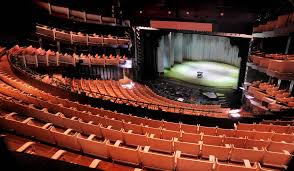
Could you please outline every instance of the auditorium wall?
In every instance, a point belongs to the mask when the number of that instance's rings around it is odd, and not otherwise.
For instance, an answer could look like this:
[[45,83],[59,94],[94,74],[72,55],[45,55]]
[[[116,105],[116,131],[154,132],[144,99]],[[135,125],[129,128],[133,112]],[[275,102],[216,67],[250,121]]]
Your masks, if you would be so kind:
[[172,67],[176,63],[181,63],[184,61],[214,61],[218,62],[225,63],[239,67],[241,59],[238,54],[239,54],[239,50],[238,46],[233,46],[230,42],[230,38],[226,37],[196,34],[176,33],[170,33],[166,35],[163,35],[159,41],[159,46],[157,50],[158,60],[157,59],[158,65],[158,71],[163,73],[164,68],[168,68]]

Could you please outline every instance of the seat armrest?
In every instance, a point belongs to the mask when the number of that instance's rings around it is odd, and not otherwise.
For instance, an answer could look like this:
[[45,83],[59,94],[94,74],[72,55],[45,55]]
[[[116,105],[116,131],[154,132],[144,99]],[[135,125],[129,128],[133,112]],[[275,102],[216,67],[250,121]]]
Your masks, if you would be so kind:
[[89,166],[91,168],[96,168],[101,161],[102,160],[97,159],[94,159]]
[[215,156],[213,155],[209,155],[209,161],[214,162],[215,160]]
[[115,147],[119,147],[119,145],[123,142],[121,140],[117,140],[114,145]]
[[68,135],[70,131],[71,133],[72,129],[68,128],[70,129],[68,129],[63,133],[66,135]]
[[91,134],[87,139],[88,140],[92,140],[96,135],[95,134]]
[[282,150],[284,154],[290,155],[289,151],[285,150]]
[[148,152],[150,148],[150,146],[145,146],[143,151],[146,152]]
[[243,159],[245,167],[247,168],[251,168],[251,165],[249,160],[247,159]]
[[58,150],[51,158],[51,159],[55,159],[56,160],[60,158],[66,151],[62,150]]
[[34,142],[28,142],[24,144],[15,151],[19,152],[23,152],[28,148],[34,144],[36,143]]
[[47,123],[41,128],[45,129],[49,128],[52,124],[53,123]]
[[181,151],[176,151],[175,157],[178,158],[181,156]]

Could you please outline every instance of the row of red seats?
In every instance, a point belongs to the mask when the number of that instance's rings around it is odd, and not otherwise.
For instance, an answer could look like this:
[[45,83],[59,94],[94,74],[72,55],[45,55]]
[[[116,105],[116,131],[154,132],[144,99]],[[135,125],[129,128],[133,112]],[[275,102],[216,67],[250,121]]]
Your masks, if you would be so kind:
[[290,73],[294,73],[294,69],[292,66],[294,65],[294,61],[292,55],[291,58],[286,58],[289,60],[277,60],[263,57],[252,55],[250,58],[252,62],[253,63],[257,66],[259,66],[267,70],[268,71],[280,73],[284,73],[288,74]]
[[[227,117],[228,109],[222,108],[218,105],[203,105],[187,104],[170,100],[156,94],[146,86],[144,86],[138,83],[134,83],[131,80],[129,84],[133,83],[133,85],[131,88],[123,88],[124,84],[122,84],[118,81],[109,80],[86,80],[82,79],[80,80],[74,79],[71,83],[72,90],[76,92],[85,92],[89,96],[94,97],[101,98],[101,96],[97,96],[97,93],[104,95],[117,103],[125,103],[130,104],[134,101],[139,103],[143,103],[143,107],[149,107],[148,104],[152,104],[158,106],[161,110],[166,111],[179,113],[180,109],[184,109],[182,113],[187,114],[194,114],[200,113],[197,115],[205,115],[209,116],[209,113],[215,112],[214,113],[216,117]],[[117,100],[117,98],[121,99],[123,100]],[[196,109],[198,111],[192,111]],[[127,99],[127,101],[124,100]]]
[[[256,81],[251,84],[253,85],[249,87],[249,91],[250,91],[254,94],[256,98],[257,94],[260,94],[261,97],[261,99],[264,94],[264,97],[269,97],[277,101],[278,102],[285,104],[286,106],[291,108],[294,107],[294,97],[291,97],[289,92],[286,90],[280,90],[277,86],[273,85],[275,84],[263,83],[259,81]],[[264,92],[265,93],[258,93],[260,92]]]
[[70,44],[76,43],[90,45],[104,44],[115,45],[129,45],[130,41],[130,39],[126,38],[121,38],[109,35],[107,36],[101,36],[94,34],[88,34],[77,32],[79,33],[75,33],[71,31],[69,32],[64,31],[66,30],[61,30],[54,28],[49,28],[46,26],[36,26],[36,33],[45,36],[49,37],[55,40],[62,40],[67,41],[72,43]]
[[[36,1],[37,7],[38,5],[41,9],[45,10],[51,15],[59,17],[71,19],[76,21],[83,22],[98,24],[106,24],[115,25],[118,23],[117,22],[116,18],[110,17],[104,17],[100,15],[95,14],[87,13],[84,11],[73,10],[66,7],[59,6],[53,5],[48,2],[49,3],[44,2]],[[122,25],[125,26],[130,26],[130,21],[128,20],[123,20]]]
[[290,121],[282,120],[264,120],[260,123],[263,124],[277,125],[290,126],[288,125],[293,126],[294,124],[294,120],[288,120]]
[[112,168],[110,164],[95,158],[75,153],[53,146],[46,145],[42,143],[34,141],[32,141],[29,139],[14,135],[12,134],[6,133],[1,135],[9,151],[11,151],[19,153],[23,153],[34,156],[38,156],[51,159],[53,160],[57,160],[69,163],[78,165],[83,166],[87,168],[103,169],[104,163],[108,165],[108,167]]
[[249,59],[254,62],[255,61],[256,63],[259,62],[258,59],[258,57],[262,57],[270,59],[279,60],[292,60],[294,59],[294,55],[293,54],[289,55],[281,54],[263,54],[259,55],[255,54],[253,54],[249,56]]
[[17,59],[21,62],[26,66],[29,65],[38,67],[39,65],[44,66],[56,66],[69,65],[76,66],[76,63],[81,60],[83,61],[82,64],[85,65],[91,66],[92,65],[103,65],[101,66],[112,65],[117,66],[120,64],[124,63],[127,59],[125,56],[121,56],[117,55],[116,57],[111,54],[107,57],[104,53],[101,57],[97,54],[94,56],[89,54],[87,55],[82,54],[78,55],[75,54],[71,55],[66,53],[64,54],[57,52],[52,51],[50,50],[46,51],[40,48],[35,48],[31,46],[27,47],[20,47],[16,45],[8,51],[9,55]]
[[[49,109],[52,110],[58,108],[57,112],[58,111],[61,111],[66,114],[77,114],[80,112],[71,112],[73,111],[66,112],[66,110],[60,106],[55,106]],[[88,115],[86,112],[82,112],[84,113],[79,114],[79,117],[84,117]],[[153,158],[157,156],[157,152],[151,155],[150,153],[151,158],[154,159],[156,158]],[[32,109],[34,108],[30,108],[27,114],[31,114],[34,113]],[[112,136],[118,135],[113,132],[113,131],[108,134],[109,136],[113,135]],[[62,117],[58,118],[60,119],[54,119],[55,123],[59,123],[56,121],[61,120]],[[43,116],[44,115],[39,115],[35,114],[37,115],[33,115],[37,117]],[[71,121],[69,122],[73,122],[77,119],[70,119]],[[25,89],[30,87],[24,87],[24,85],[22,89]],[[44,103],[44,106],[49,106],[47,102],[46,105]],[[60,124],[63,125],[65,124],[64,120],[63,123]],[[146,124],[150,124],[152,123],[151,121]],[[41,102],[39,99],[38,103],[40,104]],[[108,118],[108,122],[112,121],[111,119],[109,120]],[[158,122],[158,124],[161,124],[163,122]],[[92,115],[91,119],[95,119],[94,118]],[[107,131],[105,132],[109,131],[111,129],[107,129]],[[262,162],[266,164],[268,162]],[[160,165],[160,167],[165,167],[161,165]],[[47,98],[44,99],[49,99],[47,95]],[[100,127],[100,129],[102,128],[103,130],[103,127]],[[240,140],[236,140],[239,142],[240,142]],[[145,150],[148,152],[149,152],[149,150]],[[263,158],[262,160],[264,160],[264,155]],[[8,83],[9,81],[8,79],[8,81],[6,80]],[[25,110],[21,110],[22,112]],[[155,122],[153,121],[153,123],[157,123]],[[69,124],[67,125],[71,125],[73,124]],[[159,143],[159,145],[161,144],[163,143]],[[274,154],[270,154],[271,156]],[[153,167],[152,165],[149,167]],[[74,117],[73,115],[70,116]],[[20,85],[16,86],[19,87],[19,86]],[[15,106],[14,109],[16,109]],[[65,129],[64,133],[66,131]],[[106,136],[107,134],[105,133],[105,134]],[[279,155],[281,154],[279,153],[278,153]],[[281,161],[280,159],[279,163]],[[196,161],[192,162],[195,163],[195,162]],[[11,109],[10,106],[9,108]],[[78,128],[80,127],[75,127]],[[11,79],[10,81],[12,81]],[[62,101],[61,99],[60,101]],[[14,103],[16,103],[15,101]],[[5,106],[7,106],[6,104]],[[90,109],[89,107],[88,109]],[[49,116],[48,114],[47,116]],[[70,132],[69,130],[68,132]],[[137,137],[136,139],[138,139]],[[120,144],[119,142],[118,144]],[[36,92],[35,93],[36,95]],[[56,101],[56,98],[55,99]],[[104,128],[105,130],[105,127]],[[97,132],[96,133],[97,135]]]
[[[97,135],[95,147],[97,147],[97,142],[100,136],[105,137],[100,142],[101,148],[97,149],[95,154],[91,149],[90,154],[93,154],[104,157],[110,157],[114,160],[118,160],[124,162],[139,165],[141,160],[144,166],[147,167],[163,169],[173,169],[175,164],[168,162],[164,164],[156,163],[149,164],[148,160],[159,158],[164,161],[169,161],[172,156],[173,159],[178,152],[181,149],[189,155],[190,154],[198,156],[200,153],[202,158],[205,158],[206,151],[203,152],[204,148],[209,153],[213,152],[214,155],[221,160],[227,161],[228,159],[232,162],[242,162],[244,158],[248,159],[247,163],[254,162],[261,162],[265,165],[284,167],[289,159],[290,155],[289,153],[282,153],[258,150],[258,148],[251,150],[247,150],[239,148],[232,148],[227,145],[223,147],[225,148],[202,145],[201,152],[194,153],[197,148],[189,143],[180,143],[179,141],[178,149],[174,149],[173,144],[178,142],[172,143],[173,139],[167,140],[156,138],[154,134],[146,137],[147,141],[144,143],[144,138],[139,136],[125,138],[123,133],[122,137],[115,131],[111,129],[111,126],[105,127],[100,125],[101,134],[97,126],[95,128],[95,135],[81,136],[84,134],[88,134],[94,130],[92,129],[83,129],[79,132],[73,129],[67,129],[74,127],[68,122],[62,121],[62,115],[57,113],[54,117],[60,117],[60,119],[51,120],[54,125],[48,123],[44,123],[44,118],[41,122],[37,120],[45,117],[44,114],[40,115],[33,114],[33,110],[31,108],[25,112],[24,112],[27,117],[15,115],[15,113],[9,114],[1,119],[1,126],[4,128],[12,129],[27,136],[33,136],[41,140],[54,144],[54,142],[59,146],[68,148],[79,151],[81,150],[86,151],[89,147],[95,145],[88,142],[82,142],[83,138],[90,141]],[[146,144],[144,150],[147,154],[140,154],[140,146],[135,146],[141,143]],[[198,163],[198,159],[191,161],[185,164],[195,165]],[[134,147],[120,145],[123,141],[127,145],[131,145]],[[167,152],[173,155],[165,155],[161,152]],[[78,118],[74,117],[70,119],[73,122]],[[215,139],[211,139],[210,142],[214,143]],[[126,134],[133,134],[129,130]],[[280,146],[275,148],[280,150]],[[206,157],[212,155],[208,153]],[[41,128],[44,130],[37,129],[37,127]],[[275,160],[278,156],[279,161]],[[105,140],[105,138],[109,139],[110,141]],[[12,106],[6,104],[4,106]],[[37,119],[33,119],[34,115]],[[69,127],[66,129],[61,127]],[[256,142],[252,145],[256,146]],[[237,143],[240,144],[240,139]],[[154,150],[149,152],[150,149]],[[7,99],[11,101],[11,98]],[[31,121],[35,121],[32,124]],[[21,111],[26,111],[22,109]]]
[[[271,128],[271,132],[266,132],[269,128],[265,129],[265,125],[248,125],[252,128],[247,131],[242,130],[244,126],[242,123],[238,129],[223,129],[215,127],[191,126],[183,124],[179,124],[159,121],[148,120],[145,124],[136,125],[126,122],[93,115],[91,119],[97,123],[101,124],[105,127],[111,126],[110,129],[132,131],[131,133],[140,134],[144,136],[140,138],[146,137],[146,143],[147,141],[146,133],[152,134],[156,137],[168,140],[175,138],[184,142],[189,142],[194,143],[201,141],[206,144],[215,145],[220,146],[218,145],[228,144],[228,142],[233,142],[234,146],[242,148],[247,148],[246,147],[252,148],[252,146],[248,146],[248,143],[259,148],[267,148],[271,149],[274,147],[269,147],[273,142],[270,141],[278,142],[283,141],[291,144],[294,140],[293,132],[293,127],[287,127],[283,126]],[[39,99],[39,103],[30,104],[35,101],[30,97],[22,94],[14,89],[10,90],[2,84],[3,89],[2,93],[18,99],[30,105],[30,111],[27,115],[33,117],[37,117],[31,113],[42,113],[42,118],[48,116],[49,118],[45,119],[48,123],[55,119],[49,117],[48,110],[54,113],[63,112],[55,115],[54,117],[61,117],[60,120],[66,123],[65,117],[73,117],[72,113],[76,113],[79,112],[72,109],[65,110],[58,106],[52,108],[41,110],[43,108],[47,106],[54,106],[53,104],[47,103]],[[84,115],[80,114],[80,122],[75,118],[70,122],[74,122],[72,124],[65,124],[76,130],[83,131],[82,127],[72,125],[76,125],[87,122],[89,120]],[[285,146],[285,150],[291,151],[294,149],[294,145],[282,143],[283,144],[278,144],[279,150],[283,150],[282,146]],[[99,132],[99,136],[103,136],[103,131],[99,131],[100,129],[100,127],[96,127],[96,135]],[[19,109],[20,106],[12,106],[17,111],[25,111],[25,109]],[[3,105],[11,107],[12,104],[3,101]],[[118,137],[123,137],[122,133],[118,133]],[[235,137],[238,142],[232,141]],[[249,138],[248,142],[245,138]],[[62,124],[57,125],[62,127]],[[229,137],[234,138],[229,140]],[[290,134],[283,134],[288,133]]]
[[259,26],[253,27],[253,33],[263,32],[265,31],[269,31],[273,30],[277,28],[281,28],[287,26],[287,24],[292,23],[294,22],[294,13],[289,13],[291,14],[287,14],[279,16],[278,17],[276,20],[268,21],[267,23],[258,25]]

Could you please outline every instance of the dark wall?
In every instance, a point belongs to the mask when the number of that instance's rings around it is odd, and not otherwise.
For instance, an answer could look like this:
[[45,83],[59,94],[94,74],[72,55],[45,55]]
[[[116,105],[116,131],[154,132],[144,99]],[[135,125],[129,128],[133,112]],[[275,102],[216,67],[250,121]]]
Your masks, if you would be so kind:
[[0,35],[0,43],[5,45],[8,44],[14,44],[18,40],[24,38],[27,33],[35,30],[35,23],[33,17],[34,13],[31,0],[9,0],[7,1],[1,1],[0,19],[1,25],[0,30],[1,28]]
[[161,33],[157,31],[141,30],[140,33],[140,49],[137,49],[141,52],[138,54],[138,58],[142,58],[137,60],[141,61],[140,64],[141,80],[148,80],[156,78],[158,76],[157,67],[157,49],[159,45],[159,38]]

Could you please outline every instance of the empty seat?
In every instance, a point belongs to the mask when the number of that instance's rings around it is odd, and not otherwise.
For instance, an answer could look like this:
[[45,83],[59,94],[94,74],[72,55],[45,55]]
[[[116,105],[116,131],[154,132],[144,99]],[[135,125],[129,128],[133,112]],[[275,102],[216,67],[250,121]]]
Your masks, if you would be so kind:
[[264,156],[261,163],[266,166],[270,166],[282,168],[286,168],[286,166],[288,162],[292,156],[289,152],[285,151],[282,153],[275,152],[271,152],[266,150],[264,154]]
[[222,161],[226,161],[228,160],[231,149],[231,145],[226,144],[225,146],[216,146],[212,145],[202,144],[201,157],[205,158],[209,158],[210,155],[213,155],[218,159]]
[[198,130],[198,126],[185,124],[181,124],[181,130],[184,132],[188,133],[192,133],[196,134]]
[[243,138],[228,137],[224,137],[224,139],[223,143],[226,144],[233,144],[235,148],[236,147],[239,148],[243,148],[247,139]]
[[254,135],[253,135],[252,139],[261,140],[270,140],[273,135],[273,133],[271,132],[264,132],[254,131]]
[[256,171],[257,169],[257,163],[254,163],[253,167],[248,160],[244,160],[243,163],[245,165],[238,165],[222,163],[219,163],[217,159],[216,162],[216,171]]
[[163,128],[164,128],[168,130],[179,131],[181,130],[181,124],[180,123],[176,123],[163,121]]
[[258,140],[248,139],[245,143],[244,148],[248,148],[251,149],[255,147],[259,149],[267,148],[269,146],[270,142],[269,140],[263,141],[265,140]]
[[43,124],[33,119],[31,119],[31,120],[27,122],[29,130],[25,130],[28,131],[31,135],[32,136],[37,138],[37,139],[48,143],[55,144],[55,142],[54,138],[50,132],[50,128],[52,124],[50,123]]
[[202,160],[190,158],[183,157],[180,155],[182,155],[180,151],[177,151],[176,153],[177,161],[176,170],[179,171],[196,171],[194,170],[201,171],[210,171],[214,170],[215,158],[214,156],[210,156],[209,159],[210,160]]
[[199,126],[198,130],[198,134],[203,133],[205,135],[216,135],[216,129],[218,128],[214,127],[211,127]]
[[82,135],[83,134],[78,134],[77,137],[77,139],[81,146],[84,153],[96,156],[98,157],[107,158],[109,157],[108,152],[106,146],[107,139],[99,139],[96,135],[92,134],[88,136]]
[[274,133],[272,137],[271,138],[272,141],[280,142],[283,141],[290,143],[292,143],[294,140],[294,135],[292,134],[288,134]]
[[149,151],[150,147],[149,146],[145,146],[144,149],[140,149],[140,154],[143,167],[143,168],[145,167],[154,169],[165,170],[174,170],[175,168],[175,153],[171,154],[172,155],[167,154],[152,152]]
[[285,150],[291,153],[291,155],[293,151],[294,153],[294,145],[293,143],[279,142],[271,141],[268,147],[267,148],[268,151],[279,152],[283,152],[283,150]]
[[113,141],[116,142],[114,141],[119,140],[123,141],[123,134],[122,130],[115,130],[111,128],[113,127],[109,126],[106,128],[101,126],[102,136],[103,134],[104,138],[111,140],[109,141]]
[[202,137],[203,144],[213,145],[217,146],[221,146],[223,141],[223,136],[215,136],[207,135],[203,135],[203,139]]
[[290,126],[276,125],[272,125],[271,127],[271,131],[272,131],[276,133],[287,133],[288,130]]
[[139,146],[138,146],[135,148],[126,147],[122,146],[122,141],[119,140],[114,143],[116,144],[112,144],[109,142],[107,142],[107,147],[110,155],[113,160],[116,161],[122,162],[130,164],[138,165],[140,164],[139,151]]
[[124,122],[124,130],[127,131],[132,130],[132,133],[138,134],[142,134],[143,133],[142,128],[142,124],[137,125],[139,124],[134,124],[130,122]]
[[179,139],[175,138],[174,141],[174,151],[181,151],[181,153],[186,155],[193,156],[198,156],[200,151],[200,146],[201,146],[200,142],[196,143],[182,142],[177,140]]
[[173,151],[173,139],[171,140],[167,140],[163,139],[155,138],[154,134],[150,134],[148,137],[148,143],[150,147],[151,150],[163,152],[170,153],[174,152]]
[[160,138],[161,136],[161,128],[155,128],[146,126],[142,126],[142,128],[143,134],[147,134],[146,133],[150,134],[154,134],[155,136]]
[[182,140],[183,142],[198,143],[200,140],[201,142],[202,136],[202,134],[190,133],[183,132],[182,135]]
[[83,133],[88,134],[93,134],[97,136],[97,137],[101,137],[103,136],[101,130],[101,125],[99,124],[100,125],[95,125],[94,126],[93,121],[88,121],[90,122],[86,123],[81,120],[80,119],[80,123],[79,124],[81,128]]
[[264,152],[264,150],[259,150],[255,148],[253,149],[236,148],[233,145],[231,153],[230,160],[236,162],[243,162],[244,159],[246,159],[250,161],[251,162],[258,162],[262,160]]
[[66,129],[58,128],[54,126],[52,126],[50,130],[57,144],[57,145],[68,148],[80,151],[81,149],[81,147],[77,140],[77,134],[79,134],[71,129]]
[[132,130],[127,131],[129,132],[123,132],[123,137],[126,144],[128,145],[139,146],[137,145],[143,146],[147,146],[148,144],[148,135],[147,133],[143,135],[134,133],[133,134]]
[[235,137],[236,130],[234,129],[227,129],[217,128],[217,135],[223,135],[227,137]]
[[246,137],[252,139],[254,135],[254,131],[242,130],[236,130],[235,135],[235,137],[246,138]]
[[162,129],[162,139],[165,139],[170,140],[174,138],[176,138],[180,139],[181,135],[182,134],[178,131],[174,131],[170,130]]

